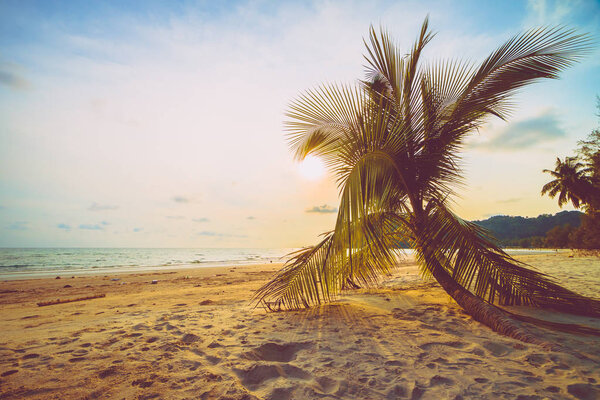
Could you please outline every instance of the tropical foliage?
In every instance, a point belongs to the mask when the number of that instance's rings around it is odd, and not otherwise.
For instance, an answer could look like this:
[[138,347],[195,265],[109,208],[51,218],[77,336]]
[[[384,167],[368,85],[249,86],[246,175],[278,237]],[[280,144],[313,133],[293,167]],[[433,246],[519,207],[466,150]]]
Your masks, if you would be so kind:
[[544,185],[541,192],[542,195],[547,194],[553,198],[558,194],[558,205],[561,207],[570,201],[576,209],[581,206],[588,203],[592,190],[592,182],[589,173],[591,172],[590,168],[585,168],[583,163],[577,161],[576,157],[566,157],[564,162],[557,157],[556,161],[555,170],[544,169],[543,171],[551,174],[555,179]]
[[546,306],[586,313],[599,312],[598,304],[559,286],[548,277],[514,260],[497,246],[486,230],[457,216],[451,209],[455,186],[461,182],[460,152],[466,137],[476,131],[490,115],[506,119],[512,108],[510,98],[519,89],[542,78],[557,78],[559,72],[575,62],[588,48],[589,38],[564,28],[546,28],[531,30],[511,38],[478,65],[453,60],[421,63],[422,51],[433,38],[426,19],[417,40],[407,54],[399,49],[386,31],[377,32],[372,27],[366,45],[366,78],[357,85],[326,85],[306,92],[290,105],[288,115],[289,142],[296,158],[301,159],[311,154],[321,157],[337,179],[341,198],[335,227],[316,245],[299,251],[270,282],[257,291],[255,301],[271,309],[307,307],[329,301],[345,288],[373,284],[396,265],[399,248],[406,242],[414,249],[423,276],[435,278],[452,297],[476,319],[503,333],[529,341],[533,340],[516,326],[506,322],[508,317],[490,303]]
[[[583,249],[600,249],[600,128],[596,128],[589,135],[587,139],[578,142],[579,147],[576,151],[576,157],[566,157],[563,163],[558,157],[554,171],[545,169],[544,172],[550,173],[555,179],[545,185],[542,189],[542,195],[547,194],[551,197],[555,197],[558,193],[558,205],[561,207],[569,201],[577,208],[582,207],[586,213],[582,218],[581,227],[569,233],[568,247]],[[600,98],[598,98],[598,109],[600,118]]]
[[565,248],[569,247],[570,241],[559,241],[560,245],[557,246],[557,232],[561,233],[559,236],[563,239],[563,232],[568,231],[567,236],[581,225],[583,213],[579,211],[561,211],[554,215],[542,214],[536,217],[529,217],[498,215],[484,220],[478,220],[473,222],[489,231],[502,247],[558,247]]

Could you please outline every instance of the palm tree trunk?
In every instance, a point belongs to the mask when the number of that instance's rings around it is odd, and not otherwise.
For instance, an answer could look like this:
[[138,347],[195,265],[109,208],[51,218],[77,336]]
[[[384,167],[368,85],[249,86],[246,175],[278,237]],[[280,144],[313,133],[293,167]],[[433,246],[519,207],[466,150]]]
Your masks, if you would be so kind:
[[521,323],[499,308],[491,304],[476,296],[458,284],[451,277],[442,267],[439,263],[434,262],[435,266],[431,271],[434,277],[442,287],[456,302],[460,306],[474,319],[489,327],[496,332],[524,342],[539,345],[549,350],[558,350],[560,346],[540,339],[527,330]]
[[[414,249],[420,253],[433,276],[442,287],[452,298],[463,309],[475,320],[487,326],[497,333],[528,343],[539,345],[548,350],[558,350],[560,346],[540,339],[535,336],[518,321],[498,307],[485,301],[460,285],[448,274],[436,256],[431,250],[437,247],[434,243],[429,243],[426,239],[423,240],[425,230],[420,228],[424,225],[417,222],[414,226],[415,242],[413,243]],[[422,212],[418,212],[416,221],[422,220]]]

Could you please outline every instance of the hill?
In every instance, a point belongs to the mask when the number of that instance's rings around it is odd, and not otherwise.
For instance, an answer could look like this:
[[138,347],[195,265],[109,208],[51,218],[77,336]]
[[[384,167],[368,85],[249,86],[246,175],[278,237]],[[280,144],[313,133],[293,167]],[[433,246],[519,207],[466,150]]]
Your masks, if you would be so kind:
[[550,230],[556,227],[562,227],[569,224],[572,228],[580,227],[582,213],[578,211],[563,211],[554,215],[544,214],[534,217],[508,216],[494,216],[484,220],[472,221],[476,224],[485,228],[491,232],[496,239],[504,246],[519,246],[527,243],[527,239],[534,241],[534,238],[544,238]]

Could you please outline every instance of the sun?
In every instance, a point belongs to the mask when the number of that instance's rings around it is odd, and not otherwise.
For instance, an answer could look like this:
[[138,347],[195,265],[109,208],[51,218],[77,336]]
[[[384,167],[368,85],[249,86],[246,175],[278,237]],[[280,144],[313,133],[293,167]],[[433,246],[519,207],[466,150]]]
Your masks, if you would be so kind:
[[323,177],[325,173],[325,167],[321,159],[313,156],[309,155],[299,164],[298,169],[301,176],[308,180],[317,180]]

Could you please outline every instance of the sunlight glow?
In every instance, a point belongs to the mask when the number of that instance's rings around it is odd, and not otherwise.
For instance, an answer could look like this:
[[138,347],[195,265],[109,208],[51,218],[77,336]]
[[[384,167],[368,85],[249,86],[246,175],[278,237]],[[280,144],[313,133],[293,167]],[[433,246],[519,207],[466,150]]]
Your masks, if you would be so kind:
[[301,176],[308,180],[317,180],[323,177],[325,173],[325,167],[321,159],[309,155],[300,163],[298,168]]

